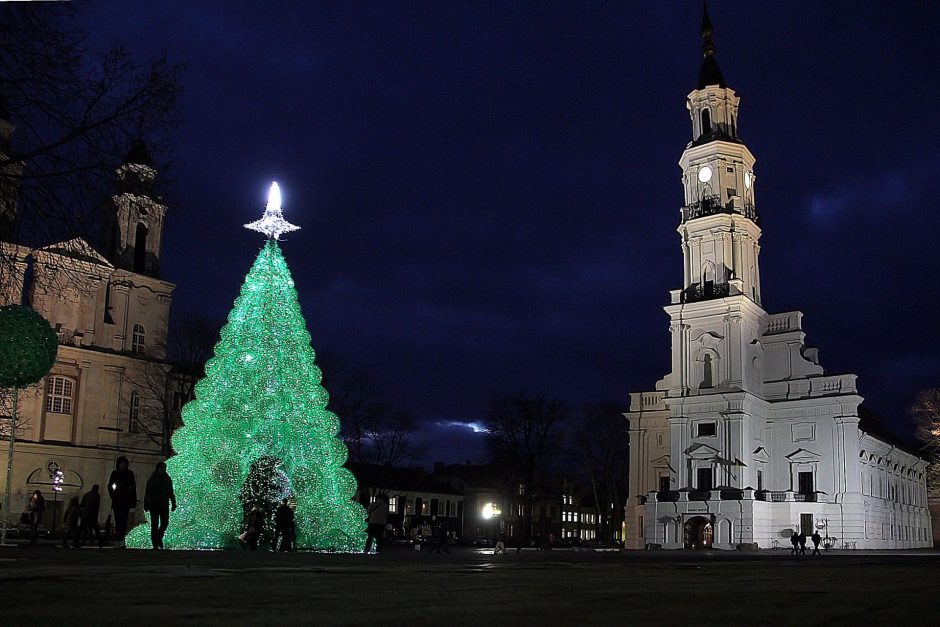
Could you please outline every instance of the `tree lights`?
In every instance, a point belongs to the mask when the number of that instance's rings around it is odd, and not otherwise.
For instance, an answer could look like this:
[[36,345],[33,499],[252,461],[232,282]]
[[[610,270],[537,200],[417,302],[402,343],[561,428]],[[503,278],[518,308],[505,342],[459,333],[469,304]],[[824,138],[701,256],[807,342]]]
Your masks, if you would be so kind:
[[[268,239],[249,272],[206,369],[206,376],[195,386],[195,398],[182,409],[183,426],[172,436],[176,455],[166,464],[174,481],[178,503],[165,538],[167,549],[237,547],[245,513],[254,505],[268,513],[279,499],[287,498],[296,504],[297,548],[360,552],[364,544],[365,510],[352,499],[357,486],[354,477],[343,467],[348,451],[338,436],[340,420],[326,408],[328,399],[301,312],[291,276],[276,239],[281,232],[299,228],[282,221],[278,191],[274,183],[262,224],[252,223],[248,228],[262,227]],[[149,535],[141,525],[128,536],[127,546],[142,548],[149,545]]]

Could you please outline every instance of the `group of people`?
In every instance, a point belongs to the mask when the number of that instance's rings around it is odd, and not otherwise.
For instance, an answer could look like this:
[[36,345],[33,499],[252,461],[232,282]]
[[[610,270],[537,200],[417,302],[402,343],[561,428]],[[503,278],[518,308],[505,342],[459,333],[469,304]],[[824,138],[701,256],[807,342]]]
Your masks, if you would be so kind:
[[[795,530],[790,537],[791,547],[791,555],[804,556],[806,549],[807,537],[805,533],[798,534]],[[822,539],[817,530],[810,537],[814,547],[811,555],[821,555],[819,548]]]
[[[76,548],[81,546],[84,538],[93,537],[100,547],[104,546],[105,538],[101,531],[99,520],[101,497],[99,485],[95,485],[81,497],[72,496],[69,500],[63,516],[65,533],[62,544],[66,548],[70,544]],[[107,487],[114,519],[114,531],[115,547],[123,547],[128,528],[129,513],[138,503],[135,476],[126,457],[119,456],[109,478]],[[166,471],[166,463],[159,462],[147,483],[144,500],[144,510],[151,514],[151,541],[154,549],[163,549],[163,538],[169,522],[169,512],[176,509],[176,500],[171,479]],[[30,544],[36,545],[46,506],[45,499],[40,490],[35,490],[29,499],[24,517],[28,520],[30,531]],[[106,527],[109,531],[111,516]]]
[[[289,503],[289,499],[284,498],[274,512],[274,524],[273,535],[271,539],[271,549],[275,551],[287,552],[293,550],[296,539],[295,517],[294,510]],[[247,550],[256,551],[261,537],[265,529],[267,517],[263,509],[256,504],[252,504],[245,515],[244,532],[238,537]]]

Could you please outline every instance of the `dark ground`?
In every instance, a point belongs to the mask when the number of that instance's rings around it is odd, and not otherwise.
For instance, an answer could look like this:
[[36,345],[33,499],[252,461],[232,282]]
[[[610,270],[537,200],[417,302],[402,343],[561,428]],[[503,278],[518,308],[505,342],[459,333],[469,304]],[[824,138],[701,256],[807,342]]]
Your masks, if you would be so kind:
[[339,624],[478,625],[676,624],[807,625],[935,624],[940,598],[940,552],[832,552],[820,558],[792,558],[784,552],[733,553],[713,552],[647,552],[605,553],[564,551],[511,553],[507,557],[453,548],[450,557],[396,547],[379,556],[213,552],[155,552],[87,548],[72,551],[44,545],[36,549],[0,547],[0,625],[220,624],[249,625]]

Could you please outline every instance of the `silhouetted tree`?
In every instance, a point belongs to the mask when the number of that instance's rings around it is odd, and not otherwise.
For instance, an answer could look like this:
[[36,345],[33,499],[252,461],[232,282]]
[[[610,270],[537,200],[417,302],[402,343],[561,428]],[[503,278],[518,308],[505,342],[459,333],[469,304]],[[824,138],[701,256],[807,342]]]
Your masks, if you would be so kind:
[[410,412],[397,406],[390,400],[375,378],[363,369],[347,367],[341,360],[329,353],[321,352],[316,359],[323,373],[323,385],[330,394],[329,409],[339,417],[341,422],[341,436],[346,443],[351,461],[373,464],[403,465],[417,461],[426,449],[426,444],[417,437],[418,423]]
[[495,464],[504,474],[509,492],[515,500],[523,505],[523,539],[527,544],[531,535],[534,502],[552,493],[551,477],[557,469],[561,456],[564,428],[569,416],[567,408],[560,400],[528,397],[523,392],[512,396],[498,398],[493,401],[484,421],[487,431],[485,438]]
[[577,470],[579,481],[590,489],[597,512],[602,524],[602,537],[605,542],[611,542],[615,528],[619,528],[623,517],[623,508],[627,499],[629,463],[629,438],[627,422],[623,415],[624,407],[614,402],[585,404],[578,419],[572,423],[571,447],[568,451],[570,468]]
[[[16,240],[30,248],[80,235],[93,242],[100,236],[102,203],[112,194],[117,167],[137,137],[146,136],[153,148],[165,145],[167,132],[173,124],[172,115],[179,91],[177,83],[179,68],[159,59],[141,66],[118,46],[101,53],[92,50],[84,33],[72,24],[73,8],[63,3],[1,3],[0,8],[0,117],[5,137],[15,127],[9,144],[0,145],[0,239],[12,239],[11,220],[15,213],[19,226]],[[74,268],[58,267],[63,284],[80,285],[83,274]],[[9,266],[13,261],[13,251],[6,247],[0,263]],[[0,268],[4,280],[16,275],[14,269]]]
[[940,487],[940,388],[934,388],[920,392],[911,410],[916,426],[918,437],[931,457],[931,463],[928,469],[928,483],[930,488]]

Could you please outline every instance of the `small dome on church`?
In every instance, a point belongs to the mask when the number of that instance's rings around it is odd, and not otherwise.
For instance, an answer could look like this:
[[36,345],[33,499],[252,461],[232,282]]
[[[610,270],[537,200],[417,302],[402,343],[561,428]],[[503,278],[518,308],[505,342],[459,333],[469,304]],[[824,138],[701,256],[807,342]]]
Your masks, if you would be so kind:
[[142,138],[137,138],[132,145],[124,159],[125,163],[130,163],[144,165],[150,167],[153,165],[153,160],[147,148],[146,143]]

